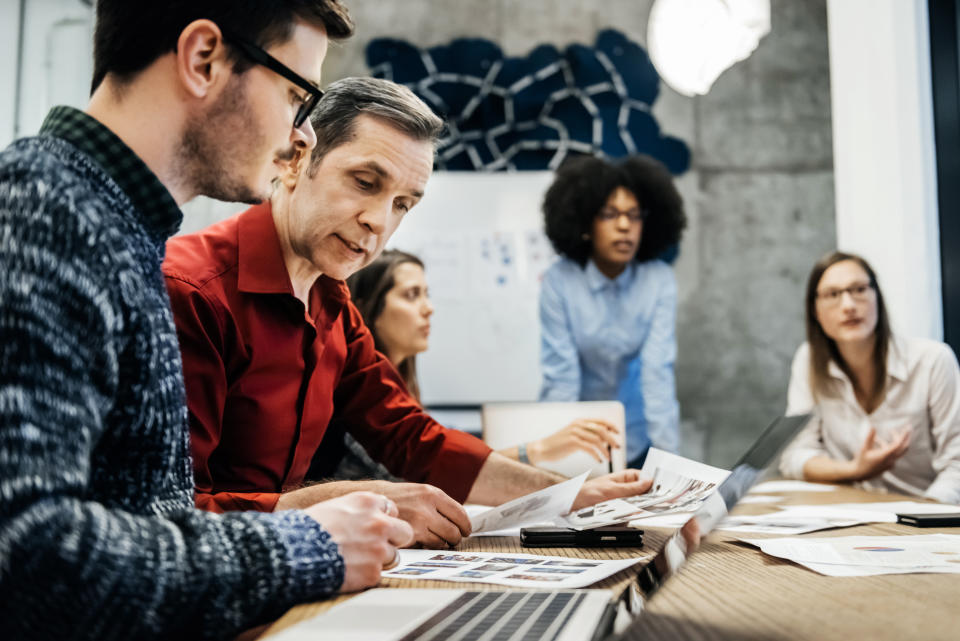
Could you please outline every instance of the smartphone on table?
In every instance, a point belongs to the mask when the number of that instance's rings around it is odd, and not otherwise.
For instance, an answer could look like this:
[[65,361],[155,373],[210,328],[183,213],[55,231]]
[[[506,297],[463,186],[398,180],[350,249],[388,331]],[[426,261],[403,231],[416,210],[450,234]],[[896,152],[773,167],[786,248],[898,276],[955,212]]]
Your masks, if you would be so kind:
[[621,525],[582,530],[558,527],[535,527],[521,528],[520,541],[522,546],[529,547],[638,547],[642,546],[642,540],[643,530]]
[[960,527],[960,513],[922,513],[918,514],[897,514],[899,523],[916,527]]

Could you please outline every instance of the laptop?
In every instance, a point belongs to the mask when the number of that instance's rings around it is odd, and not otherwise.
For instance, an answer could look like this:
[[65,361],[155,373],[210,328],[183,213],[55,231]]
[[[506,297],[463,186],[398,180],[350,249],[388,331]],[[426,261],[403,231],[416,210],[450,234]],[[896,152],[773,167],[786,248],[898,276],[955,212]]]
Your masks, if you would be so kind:
[[[603,639],[611,632],[618,605],[606,590],[519,590],[475,591],[459,589],[388,589],[369,590],[321,614],[270,637],[271,641],[305,641],[309,639],[335,639],[339,641],[578,641]],[[810,414],[778,418],[762,433],[735,465],[727,478],[690,518],[697,520],[701,536],[711,532],[809,420]],[[639,571],[634,589],[625,591],[625,609],[634,617],[642,615],[644,603],[680,568],[687,556],[686,545],[679,530],[658,549],[652,560]]]

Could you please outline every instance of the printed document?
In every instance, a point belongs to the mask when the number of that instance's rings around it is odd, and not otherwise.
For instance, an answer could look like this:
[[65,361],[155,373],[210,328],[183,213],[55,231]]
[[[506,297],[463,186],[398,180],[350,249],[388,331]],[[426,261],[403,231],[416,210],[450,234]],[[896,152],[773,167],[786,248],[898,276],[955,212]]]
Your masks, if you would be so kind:
[[860,536],[817,538],[800,538],[740,539],[745,542],[760,548],[764,553],[795,562],[819,573],[830,576],[866,576],[884,574],[929,573],[960,573],[960,535],[931,534],[927,535],[888,536]]
[[585,472],[579,476],[486,510],[472,509],[470,516],[472,529],[474,534],[515,528],[524,525],[551,521],[569,512],[589,473]]
[[644,519],[669,514],[688,514],[694,512],[728,475],[729,471],[707,465],[655,448],[651,448],[641,470],[641,474],[653,480],[651,488],[647,493],[626,498],[607,501],[577,511],[557,520],[558,525],[580,529],[587,529],[628,522],[639,527],[647,524]]
[[645,557],[609,560],[546,556],[515,553],[459,552],[447,552],[435,550],[410,550],[404,549],[400,552],[400,566],[382,573],[383,577],[402,579],[417,579],[496,584],[513,587],[534,588],[581,588],[595,583],[639,562],[644,561]]

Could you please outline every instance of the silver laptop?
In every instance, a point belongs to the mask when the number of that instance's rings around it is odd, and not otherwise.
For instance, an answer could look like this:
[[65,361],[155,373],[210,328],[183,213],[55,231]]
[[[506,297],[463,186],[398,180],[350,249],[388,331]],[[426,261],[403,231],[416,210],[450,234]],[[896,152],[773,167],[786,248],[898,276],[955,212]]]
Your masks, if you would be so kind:
[[[608,590],[530,590],[474,591],[458,589],[391,589],[371,589],[322,614],[270,637],[271,641],[304,641],[308,639],[327,639],[339,641],[581,641],[604,638],[611,631],[618,604],[612,601]],[[809,420],[809,415],[777,418],[760,436],[736,464],[727,478],[690,519],[697,519],[701,535],[709,533],[750,488],[764,470]],[[625,608],[633,616],[640,616],[644,604],[682,565],[686,557],[686,547],[679,530],[657,552],[653,559],[639,571],[635,588],[625,592]]]

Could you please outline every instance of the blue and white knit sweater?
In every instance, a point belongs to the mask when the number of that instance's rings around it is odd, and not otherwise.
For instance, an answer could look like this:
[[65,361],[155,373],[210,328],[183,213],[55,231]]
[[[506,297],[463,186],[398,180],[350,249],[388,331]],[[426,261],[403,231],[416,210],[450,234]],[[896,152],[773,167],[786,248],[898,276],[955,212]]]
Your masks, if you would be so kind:
[[0,618],[4,639],[84,639],[225,638],[255,624],[274,618],[295,603],[312,600],[336,591],[343,579],[343,560],[327,532],[300,511],[217,515],[193,509],[194,488],[178,342],[160,269],[166,238],[174,231],[144,217],[124,191],[92,158],[61,138],[43,136],[17,141],[0,155]]

